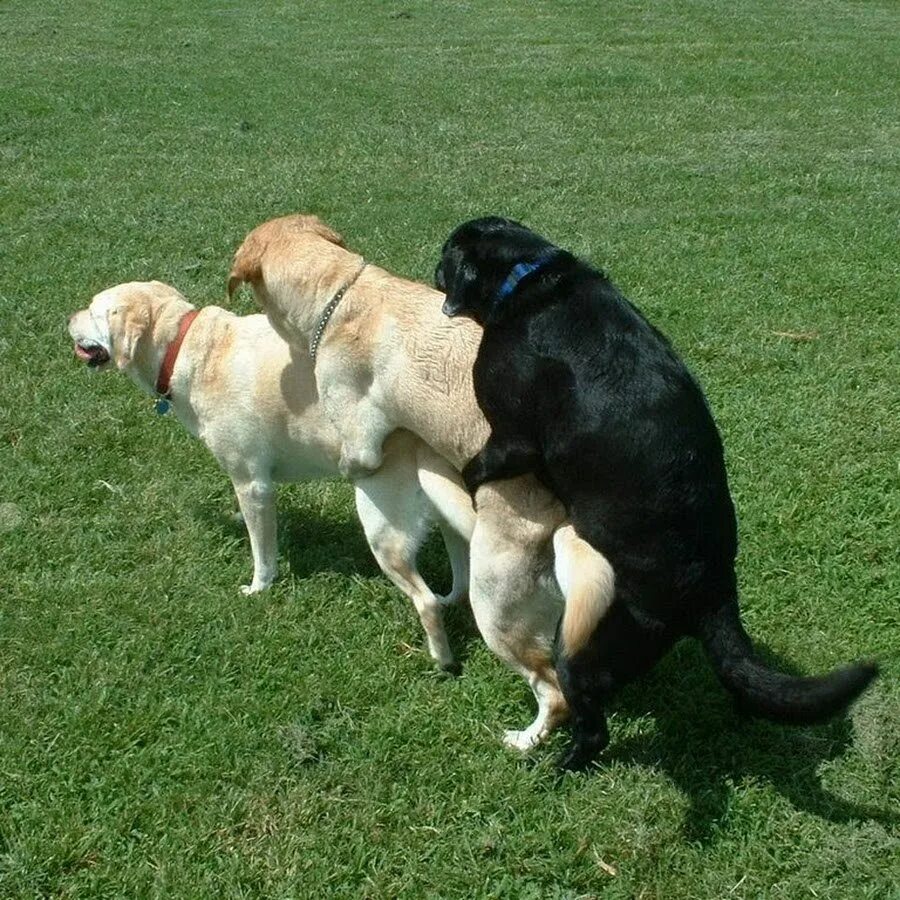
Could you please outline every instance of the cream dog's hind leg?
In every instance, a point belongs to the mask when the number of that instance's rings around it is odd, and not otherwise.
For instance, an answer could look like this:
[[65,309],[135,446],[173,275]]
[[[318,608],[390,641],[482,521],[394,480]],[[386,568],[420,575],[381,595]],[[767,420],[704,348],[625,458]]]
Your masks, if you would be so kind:
[[468,597],[470,576],[469,557],[469,541],[464,539],[450,526],[438,517],[438,525],[449,560],[452,574],[452,583],[450,593],[437,597],[444,606],[450,606],[458,603]]

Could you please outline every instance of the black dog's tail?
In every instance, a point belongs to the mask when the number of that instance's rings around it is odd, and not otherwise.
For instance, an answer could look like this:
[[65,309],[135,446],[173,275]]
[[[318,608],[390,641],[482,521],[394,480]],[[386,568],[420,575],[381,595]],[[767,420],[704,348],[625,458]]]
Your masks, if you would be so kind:
[[821,676],[809,677],[795,677],[773,670],[755,656],[750,640],[741,623],[736,601],[728,600],[701,619],[698,634],[721,682],[735,697],[740,709],[749,714],[781,723],[803,725],[823,722],[840,712],[856,699],[878,673],[878,666],[872,662],[860,662]]

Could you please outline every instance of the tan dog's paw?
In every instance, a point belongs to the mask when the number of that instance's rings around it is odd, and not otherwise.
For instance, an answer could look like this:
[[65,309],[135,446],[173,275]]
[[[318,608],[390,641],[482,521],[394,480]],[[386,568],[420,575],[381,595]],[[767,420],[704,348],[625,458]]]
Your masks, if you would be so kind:
[[357,453],[349,452],[343,447],[339,459],[338,469],[343,477],[351,479],[361,478],[372,475],[381,466],[383,456],[379,453]]
[[530,729],[524,730],[508,730],[504,733],[503,742],[506,747],[524,753],[534,748],[540,741],[540,736],[536,734]]

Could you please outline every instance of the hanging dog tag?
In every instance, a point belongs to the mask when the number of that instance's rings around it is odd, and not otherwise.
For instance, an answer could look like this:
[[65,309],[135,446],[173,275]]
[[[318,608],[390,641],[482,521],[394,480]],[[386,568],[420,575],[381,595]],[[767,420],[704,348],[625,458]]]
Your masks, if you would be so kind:
[[161,397],[156,399],[155,404],[155,410],[157,414],[161,416],[166,414],[170,408],[170,402],[165,398]]

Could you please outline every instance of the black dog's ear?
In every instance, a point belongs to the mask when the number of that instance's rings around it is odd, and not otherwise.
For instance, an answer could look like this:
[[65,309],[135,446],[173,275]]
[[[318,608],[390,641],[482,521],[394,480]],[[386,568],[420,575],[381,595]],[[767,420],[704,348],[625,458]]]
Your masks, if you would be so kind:
[[444,274],[444,262],[443,258],[438,263],[435,270],[433,280],[436,289],[442,292],[446,292],[446,284]]
[[[480,303],[480,289],[475,267],[468,261],[464,259],[459,259],[456,265],[451,282],[445,285],[446,298],[442,308],[447,316],[468,315],[479,321]],[[446,282],[446,275],[441,266],[440,279]]]

